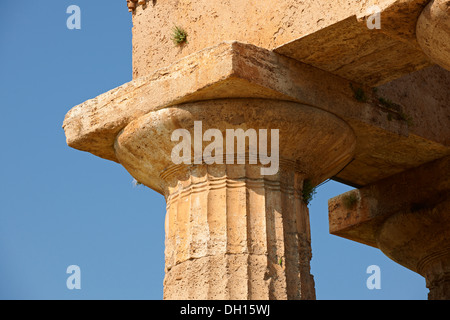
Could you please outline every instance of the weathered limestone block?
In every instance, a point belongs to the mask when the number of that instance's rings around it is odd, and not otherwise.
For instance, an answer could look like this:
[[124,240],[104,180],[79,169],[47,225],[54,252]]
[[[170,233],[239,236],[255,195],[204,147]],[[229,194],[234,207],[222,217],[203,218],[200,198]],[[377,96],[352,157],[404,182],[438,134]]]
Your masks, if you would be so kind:
[[[137,78],[150,74],[159,69],[165,67],[186,56],[225,41],[235,40],[271,50],[355,82],[371,86],[381,85],[411,72],[424,68],[433,64],[429,57],[421,51],[415,36],[417,19],[429,0],[381,0],[371,1],[321,0],[311,1],[289,0],[278,0],[274,6],[273,0],[166,0],[149,2],[147,6],[138,6],[133,15],[133,78]],[[179,26],[186,30],[188,37],[188,43],[181,46],[174,46],[171,38],[173,26]],[[366,24],[376,10],[380,10],[381,29],[370,29]]]
[[[450,82],[449,72],[439,73],[434,72],[422,73],[407,81],[399,81],[380,89],[380,97],[392,97],[395,102],[411,106],[414,126],[409,126],[405,120],[389,120],[389,114],[398,117],[398,111],[382,106],[369,88],[362,86],[367,96],[367,102],[356,101],[350,82],[321,70],[258,47],[237,42],[227,42],[198,52],[152,74],[132,81],[75,107],[67,113],[63,126],[66,134],[68,145],[79,150],[87,151],[109,160],[118,161],[113,148],[115,137],[131,121],[149,112],[165,108],[176,104],[222,98],[258,98],[293,101],[313,106],[339,116],[352,127],[359,141],[353,161],[335,178],[353,185],[364,185],[450,154],[450,146],[446,137],[446,126],[442,125],[430,128],[430,123],[446,123],[450,110],[446,105],[448,94],[444,89]],[[416,101],[424,101],[428,110],[423,109]],[[411,112],[405,108],[405,113]]]
[[[219,0],[159,0],[154,4],[149,0],[146,8],[138,6],[133,16],[133,74],[135,79],[150,74],[156,70],[165,67],[186,56],[225,41],[230,41],[234,40],[255,45],[267,49],[272,49],[307,34],[312,33],[330,24],[337,22],[363,10],[363,1],[329,0],[308,1],[290,0],[277,0],[276,4],[271,0],[231,0],[227,1]],[[172,29],[175,25],[183,27],[187,31],[189,44],[182,47],[175,47],[171,39]]]

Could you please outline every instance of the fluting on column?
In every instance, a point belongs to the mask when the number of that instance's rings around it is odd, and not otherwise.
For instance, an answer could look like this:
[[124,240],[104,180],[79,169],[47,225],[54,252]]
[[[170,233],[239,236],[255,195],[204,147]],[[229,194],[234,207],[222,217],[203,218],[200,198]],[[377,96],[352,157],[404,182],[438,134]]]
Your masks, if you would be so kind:
[[242,164],[223,165],[197,165],[179,168],[161,176],[171,185],[167,203],[166,228],[166,272],[164,297],[171,299],[309,299],[315,298],[313,278],[310,274],[311,249],[308,210],[302,199],[303,174],[283,166],[277,175],[267,178],[261,176],[259,166]]

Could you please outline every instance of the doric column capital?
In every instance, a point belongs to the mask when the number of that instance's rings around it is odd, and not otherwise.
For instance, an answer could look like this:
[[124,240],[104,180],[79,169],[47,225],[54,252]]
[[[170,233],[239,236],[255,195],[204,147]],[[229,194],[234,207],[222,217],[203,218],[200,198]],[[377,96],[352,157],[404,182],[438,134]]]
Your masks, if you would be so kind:
[[[280,166],[287,166],[293,169],[298,168],[313,184],[317,184],[337,173],[352,159],[355,143],[355,136],[351,128],[342,120],[328,112],[298,103],[264,99],[218,99],[183,104],[151,112],[131,122],[118,135],[115,144],[115,154],[120,163],[140,182],[167,196],[170,188],[174,182],[168,178],[168,173],[180,166],[212,162],[207,157],[213,155],[213,163],[243,163],[249,160],[251,164],[266,164],[267,175],[276,174]],[[187,150],[182,151],[182,144],[188,143]],[[270,169],[275,170],[270,174]]]

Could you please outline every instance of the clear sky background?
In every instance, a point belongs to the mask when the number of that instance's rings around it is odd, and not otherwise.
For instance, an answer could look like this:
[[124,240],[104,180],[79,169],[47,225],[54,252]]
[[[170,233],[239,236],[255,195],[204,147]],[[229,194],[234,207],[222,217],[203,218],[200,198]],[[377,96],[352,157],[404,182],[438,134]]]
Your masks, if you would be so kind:
[[[0,140],[0,299],[162,299],[164,271],[164,226],[165,202],[162,196],[144,186],[136,187],[131,183],[133,179],[121,165],[67,147],[62,126],[65,114],[74,106],[132,80],[132,21],[124,0],[42,0],[2,1],[0,9],[0,99],[1,113]],[[310,206],[313,256],[310,269],[315,278],[317,299],[427,299],[427,294],[424,278],[393,262],[376,249],[331,235],[328,231],[327,200],[352,188],[335,182],[329,182],[320,187]],[[66,286],[66,267],[74,264],[81,267],[81,290],[69,290]],[[67,7],[73,4],[81,8],[81,30],[70,30],[66,28]],[[381,267],[381,290],[370,290],[366,287],[367,269],[371,264]]]

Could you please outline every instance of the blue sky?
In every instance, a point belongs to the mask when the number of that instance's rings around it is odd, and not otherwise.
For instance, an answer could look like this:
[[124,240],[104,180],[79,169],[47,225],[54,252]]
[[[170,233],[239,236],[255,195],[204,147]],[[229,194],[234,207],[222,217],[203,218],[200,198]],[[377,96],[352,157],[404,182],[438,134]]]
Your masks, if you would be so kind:
[[[143,186],[135,187],[132,183],[133,178],[120,165],[68,147],[61,127],[65,115],[71,107],[130,81],[132,77],[131,15],[127,10],[125,0],[71,0],[27,0],[23,1],[3,1],[0,13],[0,100],[3,124],[0,128],[1,145],[0,188],[0,299],[162,299],[164,270],[164,225],[165,203],[162,196]],[[328,234],[327,200],[352,188],[331,181],[320,187],[310,206],[313,258],[311,264],[318,299],[426,299],[428,291],[423,278],[391,261],[376,249]],[[81,290],[69,290],[66,286],[66,267],[77,264],[81,269]],[[70,30],[66,28],[67,7],[73,4],[81,8],[81,30]],[[368,290],[366,268],[371,265],[378,265],[381,270],[381,290]]]

